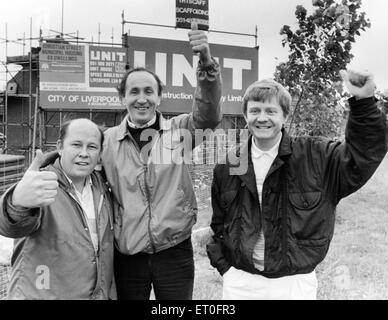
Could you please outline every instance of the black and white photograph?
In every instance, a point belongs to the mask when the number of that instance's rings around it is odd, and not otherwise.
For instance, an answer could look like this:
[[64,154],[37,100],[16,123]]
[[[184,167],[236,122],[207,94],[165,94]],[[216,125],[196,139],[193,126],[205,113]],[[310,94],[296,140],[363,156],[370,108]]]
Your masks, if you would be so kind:
[[242,314],[241,300],[388,300],[388,171],[387,146],[388,76],[387,0],[33,0],[13,0],[0,3],[0,300],[137,300],[153,302],[143,306],[148,318],[232,318]]

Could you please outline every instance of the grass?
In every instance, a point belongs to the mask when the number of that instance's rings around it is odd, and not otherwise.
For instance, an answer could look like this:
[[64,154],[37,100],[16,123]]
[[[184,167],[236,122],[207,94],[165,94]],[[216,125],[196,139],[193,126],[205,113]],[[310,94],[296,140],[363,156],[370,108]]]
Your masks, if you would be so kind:
[[[360,190],[344,199],[338,205],[336,215],[336,224],[334,236],[326,258],[316,269],[318,281],[318,290],[317,299],[322,300],[353,300],[388,299],[388,216],[387,212],[388,206],[388,158],[386,157],[371,179]],[[196,275],[194,289],[194,299],[200,300],[205,299],[212,300],[221,298],[222,286],[222,278],[218,275],[217,271],[210,266],[205,250],[205,245],[210,234],[203,231],[194,236]],[[200,211],[197,228],[203,228],[210,219],[211,212],[208,208],[204,211]]]
[[386,157],[374,175],[363,188],[341,201],[337,209],[337,222],[334,237],[326,259],[318,266],[317,271],[319,283],[318,299],[388,299],[388,271],[386,267],[388,262],[388,217],[387,213],[388,203],[388,161]]
[[[386,157],[374,175],[363,188],[341,201],[337,208],[335,233],[328,253],[324,261],[317,267],[318,287],[318,300],[349,300],[388,299],[388,216],[387,212],[388,206],[388,158]],[[211,216],[211,206],[207,191],[203,190],[200,198],[198,219],[194,229],[193,238],[195,261],[195,267],[194,300],[214,300],[221,299],[222,289],[222,279],[214,268],[210,266],[205,249],[210,233],[209,227]]]

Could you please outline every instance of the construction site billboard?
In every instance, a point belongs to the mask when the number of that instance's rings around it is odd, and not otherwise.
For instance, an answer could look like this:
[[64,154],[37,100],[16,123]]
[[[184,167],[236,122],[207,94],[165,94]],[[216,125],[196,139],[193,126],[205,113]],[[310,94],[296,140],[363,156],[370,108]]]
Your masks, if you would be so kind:
[[[173,113],[186,113],[191,111],[196,83],[196,70],[198,63],[198,56],[193,54],[192,50],[187,41],[172,40],[140,37],[129,37],[129,62],[131,66],[143,66],[153,71],[158,75],[165,86],[162,94],[162,101],[159,107],[162,112]],[[211,55],[218,61],[221,68],[222,76],[222,109],[224,114],[235,115],[241,115],[242,111],[242,102],[245,89],[258,78],[258,52],[257,48],[253,48],[218,44],[210,44]]]
[[[127,63],[132,67],[145,67],[156,73],[164,84],[161,103],[159,107],[161,111],[174,114],[191,112],[196,84],[196,70],[198,62],[198,56],[194,55],[187,41],[174,40],[140,37],[129,37],[129,48],[123,48],[66,45],[60,44],[45,44],[40,53],[40,105],[45,109],[90,109],[121,110],[125,108],[121,103],[116,89],[124,72]],[[254,48],[216,44],[210,44],[212,56],[220,63],[223,84],[222,91],[223,114],[240,115],[242,111],[242,102],[244,91],[258,76],[258,50]],[[128,49],[128,57],[125,55]]]
[[126,71],[126,50],[122,48],[67,44],[59,43],[43,43],[41,49],[39,56],[40,76],[40,104],[42,108],[47,109],[118,109],[122,108],[120,100],[118,97],[116,88]]

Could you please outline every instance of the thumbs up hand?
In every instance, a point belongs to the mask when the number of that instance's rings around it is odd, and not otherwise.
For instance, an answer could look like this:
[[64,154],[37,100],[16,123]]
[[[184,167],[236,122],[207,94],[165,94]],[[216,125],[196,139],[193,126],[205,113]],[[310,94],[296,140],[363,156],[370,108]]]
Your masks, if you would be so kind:
[[193,52],[198,55],[202,65],[206,66],[210,64],[211,64],[211,57],[210,50],[206,33],[202,30],[198,30],[198,24],[197,24],[194,19],[191,24],[191,32],[190,30],[188,34],[190,44],[192,47]]
[[58,182],[58,177],[54,172],[46,171],[39,171],[40,166],[44,163],[44,156],[41,150],[36,150],[36,156],[20,181],[14,189],[11,202],[13,206],[25,208],[35,208],[49,205],[54,202],[57,194]]

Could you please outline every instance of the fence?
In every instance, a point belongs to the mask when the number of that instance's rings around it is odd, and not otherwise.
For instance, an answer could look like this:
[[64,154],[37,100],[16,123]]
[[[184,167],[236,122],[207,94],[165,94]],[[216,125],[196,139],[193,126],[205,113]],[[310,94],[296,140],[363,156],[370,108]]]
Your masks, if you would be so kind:
[[9,265],[6,265],[0,264],[0,300],[2,300],[6,298],[7,294],[7,287],[9,280],[11,268]]
[[[15,183],[23,176],[24,170],[24,162],[25,158],[23,156],[0,154],[0,196],[4,193],[6,189]],[[0,300],[6,298],[7,286],[9,279],[10,274],[9,255],[10,246],[8,243],[7,239],[3,239],[2,240],[0,236]]]

